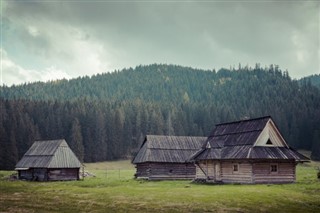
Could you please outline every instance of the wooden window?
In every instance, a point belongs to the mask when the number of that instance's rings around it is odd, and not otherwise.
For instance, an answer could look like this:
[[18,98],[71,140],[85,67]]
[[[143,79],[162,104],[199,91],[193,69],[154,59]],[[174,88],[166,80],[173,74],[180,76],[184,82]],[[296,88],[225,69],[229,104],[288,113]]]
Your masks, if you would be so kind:
[[278,165],[276,164],[271,164],[270,167],[270,172],[273,173],[277,173],[278,171]]
[[237,164],[233,164],[233,172],[238,172],[239,170],[239,165]]

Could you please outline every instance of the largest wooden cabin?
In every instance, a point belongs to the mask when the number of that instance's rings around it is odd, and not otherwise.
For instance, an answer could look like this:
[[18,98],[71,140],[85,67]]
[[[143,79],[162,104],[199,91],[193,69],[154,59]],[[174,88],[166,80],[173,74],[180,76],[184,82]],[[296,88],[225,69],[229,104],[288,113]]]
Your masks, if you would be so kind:
[[296,163],[310,160],[296,151],[289,147],[276,126],[271,117],[263,117],[259,118],[228,123],[218,124],[212,132],[201,150],[192,157],[197,167],[195,179],[201,181],[224,183],[291,183],[296,181]]

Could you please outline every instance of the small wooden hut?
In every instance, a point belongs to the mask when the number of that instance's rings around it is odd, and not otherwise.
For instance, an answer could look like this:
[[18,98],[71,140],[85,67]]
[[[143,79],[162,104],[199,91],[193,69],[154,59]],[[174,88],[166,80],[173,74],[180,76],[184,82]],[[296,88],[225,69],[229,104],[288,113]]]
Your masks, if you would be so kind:
[[67,180],[79,180],[79,175],[81,163],[72,151],[65,140],[36,141],[24,155],[21,160],[17,164],[15,170],[17,170],[19,179],[29,180],[44,181]]
[[296,176],[296,164],[299,162],[309,161],[309,159],[288,146],[275,124],[270,116],[253,119],[237,121],[237,122],[218,124],[208,138],[203,148],[190,159],[194,160],[197,166],[196,179],[200,181],[230,183],[290,183],[295,182]]
[[202,146],[206,139],[206,137],[196,137],[174,136],[165,136],[147,135],[132,163],[136,165],[136,171],[135,178],[141,178],[151,180],[159,180],[182,179],[192,179],[195,177],[196,169],[194,163],[189,162],[190,156],[199,150]]

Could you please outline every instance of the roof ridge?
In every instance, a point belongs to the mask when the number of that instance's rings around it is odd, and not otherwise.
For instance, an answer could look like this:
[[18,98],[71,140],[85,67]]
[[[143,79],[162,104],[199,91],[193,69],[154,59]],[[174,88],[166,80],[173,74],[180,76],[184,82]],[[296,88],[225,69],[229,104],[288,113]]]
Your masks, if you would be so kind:
[[229,124],[231,124],[245,122],[257,120],[261,120],[267,118],[273,119],[272,118],[269,114],[268,116],[264,116],[250,119],[244,119],[236,121],[231,122],[227,122],[216,124],[216,126],[224,125]]
[[194,138],[206,138],[206,136],[181,136],[167,135],[146,135],[146,137],[179,137]]
[[56,152],[60,146],[61,146],[63,142],[65,142],[69,148],[70,148],[66,141],[64,140],[66,139],[61,139],[56,141],[60,142],[59,143],[57,147],[55,148],[53,156],[57,153]]
[[34,143],[37,142],[43,143],[46,142],[54,142],[52,141],[60,142],[60,143],[66,140],[64,139],[54,139],[50,140],[38,140],[34,141]]
[[211,138],[212,137],[221,136],[232,135],[245,133],[256,132],[262,131],[264,129],[258,129],[256,130],[244,131],[236,132],[223,134],[217,135],[208,136]]
[[199,148],[191,148],[193,149],[189,148],[189,149],[178,148],[172,149],[174,148],[157,148],[151,147],[153,148],[147,148],[147,149],[162,150],[199,150]]

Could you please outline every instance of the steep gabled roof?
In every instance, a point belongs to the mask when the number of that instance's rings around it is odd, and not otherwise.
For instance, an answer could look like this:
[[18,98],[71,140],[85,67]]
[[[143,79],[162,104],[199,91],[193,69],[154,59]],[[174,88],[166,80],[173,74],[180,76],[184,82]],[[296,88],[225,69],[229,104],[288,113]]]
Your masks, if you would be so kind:
[[244,120],[228,123],[224,123],[216,125],[215,129],[211,133],[208,139],[208,143],[209,143],[211,147],[215,147],[219,146],[221,147],[230,146],[234,146],[253,145],[262,131],[265,127],[267,123],[272,117],[268,116],[249,120]]
[[33,144],[16,165],[16,170],[32,168],[81,168],[81,163],[69,147],[65,140],[60,140],[38,141],[33,143]]
[[216,159],[219,160],[223,159],[227,160],[238,159],[290,159],[298,161],[308,161],[309,159],[288,146],[288,145],[281,135],[275,124],[270,116],[264,117],[227,123],[218,124],[211,133],[201,150],[191,157],[194,160]]
[[185,163],[189,159],[191,155],[198,151],[206,140],[206,137],[198,137],[176,136],[165,136],[147,135],[142,145],[141,146],[139,151],[131,163],[138,164],[136,163],[152,162],[181,163]]

